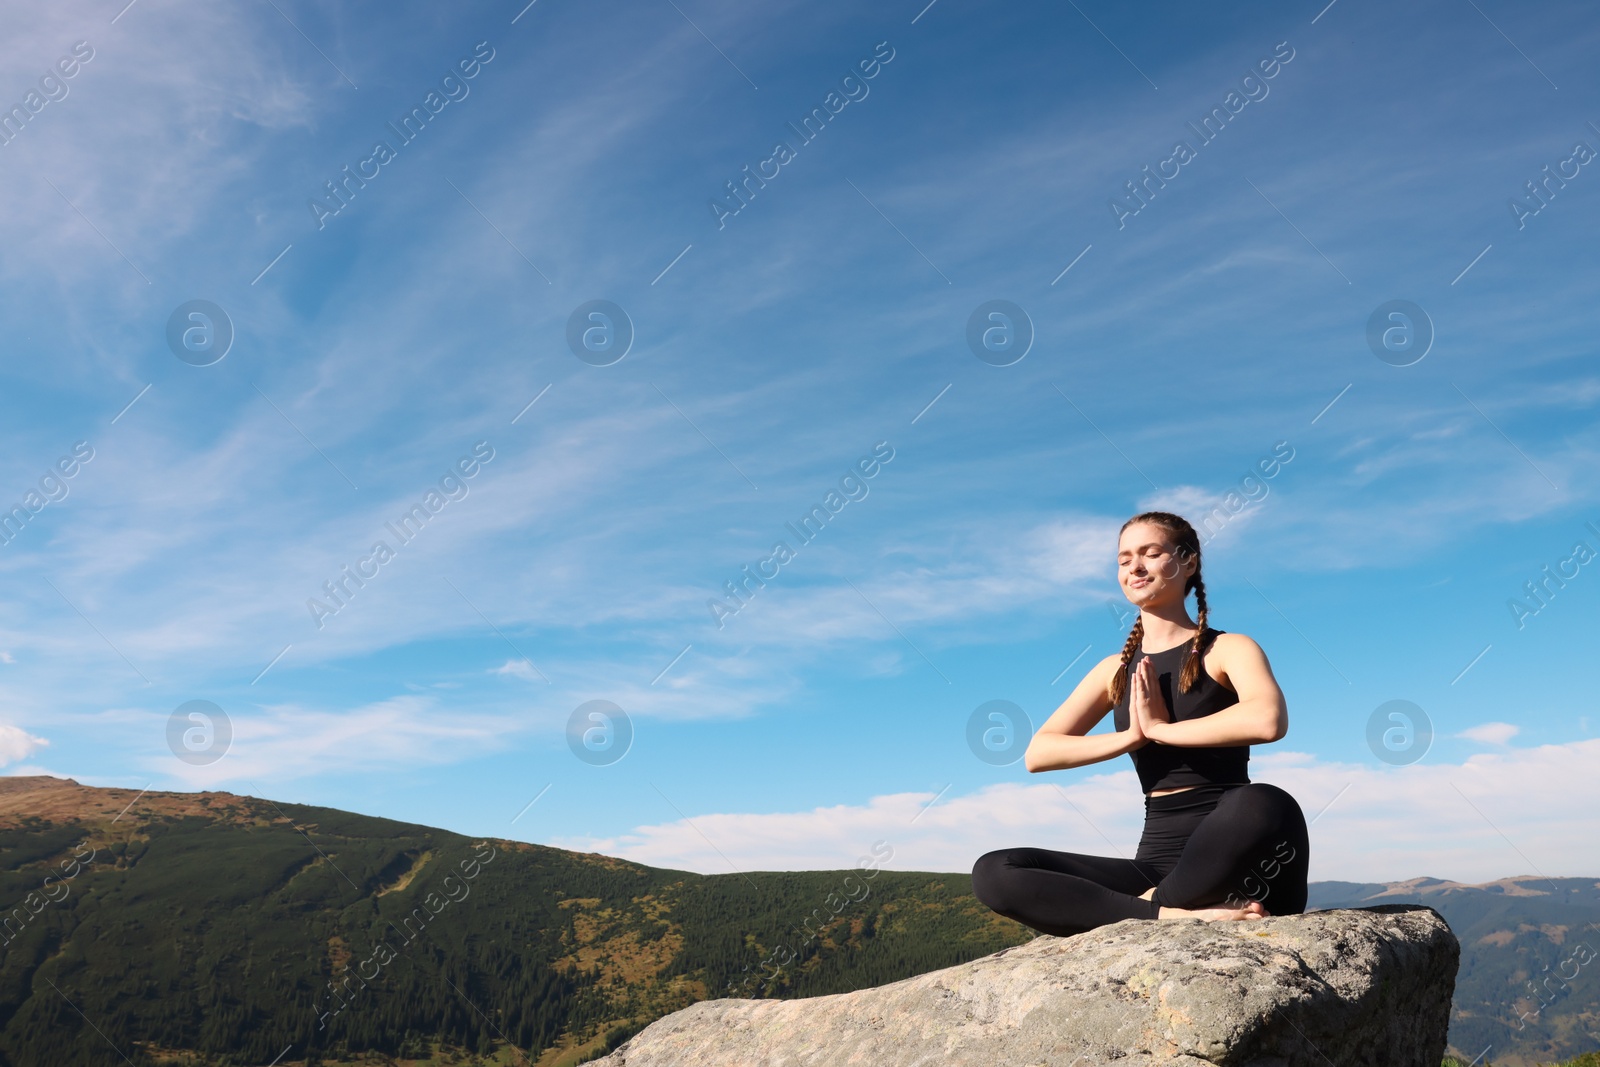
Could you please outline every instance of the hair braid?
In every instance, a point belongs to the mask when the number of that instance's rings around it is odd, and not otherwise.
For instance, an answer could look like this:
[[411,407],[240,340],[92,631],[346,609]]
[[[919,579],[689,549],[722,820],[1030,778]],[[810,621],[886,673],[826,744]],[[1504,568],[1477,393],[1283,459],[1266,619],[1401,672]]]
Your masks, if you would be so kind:
[[1123,647],[1119,668],[1111,683],[1109,695],[1113,705],[1120,704],[1126,692],[1128,677],[1128,665],[1141,645],[1143,634],[1142,613],[1136,619]]
[[1207,603],[1203,581],[1198,564],[1190,583],[1196,595],[1197,605],[1197,630],[1180,673],[1179,686],[1180,692],[1187,692],[1197,683],[1201,666],[1201,651],[1202,641],[1207,625]]

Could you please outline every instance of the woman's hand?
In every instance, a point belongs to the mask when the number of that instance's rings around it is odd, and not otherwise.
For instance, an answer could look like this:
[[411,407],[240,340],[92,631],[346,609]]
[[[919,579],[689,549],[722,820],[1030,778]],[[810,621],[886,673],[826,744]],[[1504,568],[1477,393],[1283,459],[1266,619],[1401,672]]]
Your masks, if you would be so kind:
[[1147,743],[1140,726],[1130,714],[1128,725],[1122,729],[1098,733],[1089,733],[1114,708],[1110,692],[1112,681],[1119,672],[1126,670],[1119,651],[1103,658],[1079,683],[1067,698],[1036,731],[1024,754],[1024,766],[1031,773],[1079,767],[1116,758]]
[[1133,673],[1130,686],[1129,709],[1130,732],[1136,732],[1148,741],[1159,741],[1161,729],[1171,724],[1171,713],[1160,691],[1151,659],[1145,655]]

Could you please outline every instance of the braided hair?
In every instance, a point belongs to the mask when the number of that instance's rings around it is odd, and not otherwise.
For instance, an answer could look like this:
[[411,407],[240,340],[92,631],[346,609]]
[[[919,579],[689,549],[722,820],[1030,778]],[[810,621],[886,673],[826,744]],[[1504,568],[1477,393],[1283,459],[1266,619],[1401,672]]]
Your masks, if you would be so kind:
[[[1119,534],[1133,524],[1147,523],[1159,526],[1171,536],[1180,565],[1192,557],[1197,566],[1185,585],[1184,592],[1195,591],[1197,605],[1198,627],[1182,666],[1179,677],[1179,692],[1188,692],[1198,681],[1201,664],[1201,641],[1207,627],[1208,608],[1200,564],[1200,546],[1198,536],[1191,524],[1176,514],[1159,511],[1150,511],[1133,516],[1122,525]],[[1119,670],[1112,678],[1109,695],[1113,704],[1120,704],[1126,693],[1128,681],[1128,667],[1141,645],[1144,633],[1141,613],[1134,623],[1122,650]]]

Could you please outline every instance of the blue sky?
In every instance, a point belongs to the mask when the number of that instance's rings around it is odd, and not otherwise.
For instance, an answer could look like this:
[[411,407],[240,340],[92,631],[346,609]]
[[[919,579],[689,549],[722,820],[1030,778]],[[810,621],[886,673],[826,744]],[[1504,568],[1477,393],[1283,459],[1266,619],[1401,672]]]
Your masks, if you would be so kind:
[[[1585,565],[1519,621],[1507,603],[1584,543],[1600,551],[1593,309],[1600,173],[1574,146],[1600,150],[1599,22],[1583,7],[1462,0],[1406,6],[971,5],[473,3],[432,10],[278,1],[210,9],[155,0],[95,2],[9,19],[0,92],[28,115],[1,149],[0,305],[7,325],[0,496],[28,513],[0,554],[0,750],[6,769],[137,789],[227,789],[702,870],[843,867],[888,840],[901,868],[959,870],[1000,844],[1131,853],[1141,804],[1127,761],[1040,776],[976,759],[964,737],[975,707],[1009,699],[1039,724],[1095,659],[1121,647],[1113,545],[1122,519],[1150,506],[1208,515],[1264,456],[1292,454],[1205,546],[1212,624],[1259,640],[1289,697],[1291,732],[1252,763],[1315,814],[1313,878],[1465,878],[1600,872],[1592,828],[1600,738],[1587,666],[1600,581]],[[1397,698],[1424,708],[1436,737],[1420,760],[1391,767],[1367,747],[1369,716]],[[194,299],[219,305],[235,332],[224,358],[196,367],[168,347],[168,318]],[[625,757],[596,766],[568,748],[568,718],[591,699],[622,707],[634,734]],[[170,716],[191,699],[224,708],[234,735],[221,760],[188,764],[167,747]],[[1019,361],[980,360],[966,340],[969,317],[994,299],[1020,306],[1035,336]],[[635,335],[622,359],[579,359],[567,342],[569,317],[595,299],[621,306]],[[1367,320],[1395,299],[1421,306],[1435,337],[1420,361],[1377,357]],[[785,533],[876,446],[894,453],[807,545]],[[782,538],[796,554],[721,627],[707,603]],[[477,447],[483,457],[410,542],[386,532]],[[734,215],[712,206],[783,140],[789,155]],[[335,613],[307,607],[346,566],[378,569]],[[326,184],[360,166],[389,144],[333,214]],[[49,472],[82,441],[94,455],[59,482]],[[1125,182],[1168,174],[1133,214]],[[390,127],[416,107],[430,117],[408,144]],[[819,107],[831,118],[809,142],[790,127]],[[1216,108],[1228,120],[1207,144],[1191,128]]]

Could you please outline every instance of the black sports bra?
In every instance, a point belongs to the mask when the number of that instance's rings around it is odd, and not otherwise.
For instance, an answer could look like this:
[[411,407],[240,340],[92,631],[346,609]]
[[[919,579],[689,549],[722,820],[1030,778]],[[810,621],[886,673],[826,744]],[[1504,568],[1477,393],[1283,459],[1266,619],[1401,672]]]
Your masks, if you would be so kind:
[[[1249,746],[1201,747],[1172,746],[1152,741],[1130,752],[1144,794],[1155,790],[1224,783],[1248,783]],[[1132,673],[1144,655],[1150,655],[1160,690],[1174,722],[1203,717],[1238,703],[1237,693],[1208,675],[1202,663],[1195,685],[1186,693],[1178,692],[1178,677],[1193,642],[1186,642],[1174,648],[1151,654],[1141,651],[1131,658],[1127,668],[1124,696],[1113,708],[1115,728],[1120,731],[1128,729]],[[1202,658],[1221,631],[1207,627],[1202,634],[1201,651]]]

